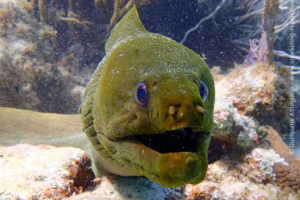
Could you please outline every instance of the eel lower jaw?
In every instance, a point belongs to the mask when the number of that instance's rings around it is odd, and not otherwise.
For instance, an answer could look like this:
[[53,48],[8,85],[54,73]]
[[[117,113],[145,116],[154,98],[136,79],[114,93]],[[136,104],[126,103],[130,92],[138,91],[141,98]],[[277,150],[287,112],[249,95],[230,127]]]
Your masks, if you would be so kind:
[[189,183],[195,184],[204,179],[207,167],[207,150],[203,150],[201,146],[202,140],[209,136],[209,132],[192,132],[192,128],[183,128],[185,129],[176,130],[158,134],[142,135],[136,135],[128,136],[124,138],[116,140],[112,140],[103,135],[99,136],[100,141],[113,158],[121,163],[128,168],[134,169],[140,174],[145,176],[151,180],[157,182],[166,187],[174,187],[183,185]]

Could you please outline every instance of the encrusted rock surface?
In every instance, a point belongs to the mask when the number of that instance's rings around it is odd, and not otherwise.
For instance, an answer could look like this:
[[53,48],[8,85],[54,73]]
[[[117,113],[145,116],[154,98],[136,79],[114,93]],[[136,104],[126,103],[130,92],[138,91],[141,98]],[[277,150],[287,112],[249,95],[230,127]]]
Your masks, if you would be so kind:
[[276,178],[276,171],[272,168],[278,164],[285,166],[290,165],[285,160],[271,148],[262,148],[258,147],[249,152],[242,161],[239,161],[226,158],[219,160],[209,165],[207,174],[205,180],[201,183],[197,185],[186,185],[185,188],[165,188],[142,177],[131,177],[109,176],[98,178],[92,181],[93,177],[90,167],[90,161],[87,155],[79,149],[71,148],[56,148],[44,145],[36,146],[22,144],[8,147],[0,146],[0,167],[1,171],[0,176],[0,199],[59,199],[66,198],[72,200],[92,199],[119,200],[129,200],[133,199],[146,200],[180,200],[217,199],[239,199],[252,200],[263,199],[274,200],[281,199],[298,200],[300,197],[300,190],[294,191],[287,187],[282,189],[277,185]]
[[211,199],[224,199],[232,200],[236,199],[251,200],[263,199],[274,200],[282,199],[295,200],[300,199],[300,161],[290,149],[283,141],[278,133],[270,126],[266,131],[264,138],[260,138],[260,143],[256,145],[253,149],[245,152],[242,159],[233,155],[225,157],[209,165],[206,177],[204,181],[197,185],[187,185],[185,189],[187,195],[186,200]]
[[[0,199],[10,199],[14,198],[25,199],[59,199],[64,197],[76,200],[85,199],[112,199],[116,200],[131,199],[147,200],[154,199],[184,199],[188,200],[211,199],[241,199],[250,200],[265,199],[272,200],[283,199],[296,200],[300,199],[299,180],[300,168],[299,161],[284,143],[276,131],[267,127],[264,120],[258,116],[266,116],[274,112],[273,108],[285,118],[287,106],[283,104],[276,108],[273,104],[280,105],[283,101],[282,96],[278,95],[285,87],[278,90],[274,83],[276,75],[271,71],[262,74],[270,68],[263,64],[240,68],[236,68],[226,76],[215,74],[217,95],[216,100],[216,107],[214,115],[215,127],[210,148],[209,157],[211,163],[208,168],[207,176],[203,182],[194,186],[188,185],[184,188],[167,189],[142,177],[125,177],[113,176],[96,179],[96,187],[92,182],[93,175],[90,170],[90,162],[86,154],[79,149],[71,148],[56,148],[48,146],[39,146],[19,145],[7,147],[1,145],[0,152]],[[31,137],[24,137],[41,126],[42,114],[34,114],[30,111],[20,111],[14,110],[14,114],[5,113],[3,108],[3,121],[6,125],[1,127],[4,131],[0,143],[12,145],[14,143],[3,140],[13,141],[8,133],[14,133],[14,136],[22,138],[31,144],[37,144],[46,141],[41,138]],[[80,133],[79,118],[74,116],[67,119],[74,127],[69,132]],[[30,120],[30,130],[26,124],[26,115]],[[253,112],[264,112],[260,115],[254,115]],[[56,129],[59,124],[53,119],[52,123],[56,123]],[[59,127],[65,128],[64,121]],[[51,127],[51,123],[46,121],[47,126]],[[34,120],[34,116],[38,116],[39,120]],[[257,94],[265,94],[258,98]],[[251,82],[253,76],[257,78]],[[57,130],[49,128],[52,132]],[[22,141],[19,139],[12,139],[16,141]],[[24,128],[20,128],[21,123]],[[242,77],[235,78],[238,75]]]
[[282,130],[282,133],[286,133],[289,125],[289,86],[285,79],[286,72],[275,72],[274,66],[270,66],[265,63],[260,63],[248,66],[237,66],[230,71],[227,75],[220,74],[218,68],[213,68],[212,70],[215,82],[216,93],[216,97],[214,113],[214,129],[212,135],[211,149],[212,161],[219,159],[213,154],[225,154],[234,149],[238,149],[238,151],[245,151],[250,149],[259,144],[267,132],[266,126],[270,125],[278,130]]
[[[158,184],[146,179],[142,177],[128,177],[112,176],[100,178],[93,181],[94,175],[91,170],[91,162],[87,154],[77,148],[65,147],[56,148],[51,146],[41,145],[37,146],[22,144],[12,146],[0,146],[0,199],[10,200],[11,199],[20,199],[24,200],[35,199],[60,199],[71,196],[70,199],[91,199],[95,200],[100,199],[110,200],[137,199],[146,200],[155,199],[184,199],[184,195],[181,188],[169,189],[163,187]],[[90,186],[89,191],[81,193]],[[93,187],[95,182],[97,183],[97,187]]]
[[55,148],[55,147],[43,145],[35,146],[23,144],[12,146],[0,146],[0,199],[23,199],[58,199],[82,192],[86,188],[91,185],[94,175],[91,169],[91,161],[89,157],[86,153],[79,149],[68,147]]
[[20,199],[24,200],[39,199],[60,199],[69,197],[75,200],[83,199],[125,200],[130,199],[151,200],[164,199],[168,200],[175,199],[184,199],[182,188],[169,189],[142,177],[129,177],[111,176],[94,179],[94,175],[91,169],[91,161],[88,155],[78,148],[66,147],[62,147],[56,148],[52,146],[42,145],[38,146],[23,144],[12,146],[0,146],[0,200]]
[[67,199],[74,200],[81,200],[85,199],[98,200],[131,200],[135,199],[136,200],[183,200],[185,195],[183,193],[183,188],[174,188],[172,189],[163,187],[158,184],[151,181],[145,178],[141,177],[126,177],[114,176],[105,177],[97,180],[98,186],[91,191],[85,192],[81,194],[73,196]]
[[207,199],[211,200],[215,199],[234,200],[238,199],[249,200],[264,200],[262,199],[275,200],[281,199],[298,200],[300,197],[300,191],[294,191],[287,187],[283,189],[276,184],[276,174],[273,167],[278,164],[285,166],[289,165],[284,159],[271,148],[270,149],[260,148],[255,148],[246,156],[242,162],[226,159],[222,159],[209,165],[206,177],[204,181],[197,185],[186,185],[185,190],[186,196],[187,194],[186,200],[194,200]]
[[287,186],[295,190],[299,190],[300,192],[300,161],[287,145],[285,144],[279,135],[274,129],[270,128],[268,130],[268,135],[271,146],[274,148],[277,153],[281,155],[285,159],[288,164],[289,165],[284,165],[281,163],[277,163],[274,165],[274,169],[276,174],[276,180],[277,184],[283,187]]
[[85,51],[81,44],[74,44],[68,47],[63,47],[58,38],[58,31],[52,26],[39,22],[34,16],[34,12],[31,1],[23,0],[2,0],[0,4],[0,86],[1,93],[0,98],[0,105],[35,110],[52,112],[69,113],[75,113],[80,103],[80,95],[101,57],[100,55],[96,62],[87,64],[83,57]]

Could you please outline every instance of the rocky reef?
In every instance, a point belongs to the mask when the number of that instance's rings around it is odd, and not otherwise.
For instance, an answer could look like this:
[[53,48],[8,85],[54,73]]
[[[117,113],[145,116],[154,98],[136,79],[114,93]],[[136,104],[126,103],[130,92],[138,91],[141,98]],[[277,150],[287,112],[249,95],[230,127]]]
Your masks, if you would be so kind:
[[216,93],[216,99],[214,113],[215,127],[213,131],[213,139],[224,142],[238,148],[246,149],[260,142],[258,141],[266,135],[266,126],[271,126],[283,133],[287,133],[289,129],[289,86],[285,78],[286,74],[284,72],[280,73],[276,73],[273,67],[265,63],[254,64],[256,65],[244,66],[237,66],[226,75],[221,75],[218,68],[213,68],[212,70],[215,81]]
[[[21,162],[24,169],[34,166],[34,171],[24,171],[24,178],[14,170],[10,171],[11,176],[7,176],[6,172],[1,173],[7,182],[20,182],[15,189],[5,187],[0,193],[1,197],[17,197],[23,199],[34,197],[41,199],[45,198],[56,199],[67,197],[71,199],[115,199],[119,200],[128,199],[183,199],[187,200],[206,199],[268,199],[272,200],[283,199],[296,200],[300,198],[300,162],[289,148],[282,140],[278,132],[272,126],[277,127],[278,130],[284,130],[287,126],[284,124],[288,107],[282,100],[286,91],[286,85],[284,79],[266,64],[262,63],[257,65],[247,66],[237,66],[227,75],[221,75],[215,67],[213,71],[217,92],[214,116],[215,126],[209,150],[209,165],[205,180],[197,185],[189,185],[179,188],[167,189],[142,177],[129,177],[107,176],[93,180],[91,171],[83,169],[90,169],[90,162],[85,154],[79,153],[79,157],[74,160],[74,156],[68,157],[70,150],[45,146],[32,146],[24,145],[5,147],[1,147],[0,163],[4,168],[15,169],[19,168]],[[45,150],[55,152],[55,162],[45,158],[53,156],[44,156],[47,165],[42,162],[41,155],[45,155]],[[36,170],[47,173],[38,183],[34,178],[37,174]],[[70,171],[70,165],[65,165],[65,163],[76,163],[72,170],[78,171],[80,175],[73,175]],[[66,180],[71,185],[67,191],[60,177],[70,177]],[[263,119],[271,113],[275,117],[271,122]],[[23,190],[29,185],[36,185],[37,190]],[[61,176],[60,169],[67,169],[68,175]],[[92,177],[84,181],[76,181],[78,177]],[[58,177],[58,179],[49,184],[50,177]],[[5,124],[16,123],[12,120],[7,120]],[[24,117],[22,126],[26,125],[26,114]],[[274,112],[281,113],[277,120]],[[33,163],[40,159],[39,166]],[[73,149],[73,153],[82,151]],[[58,159],[58,155],[62,155],[62,159]],[[53,127],[51,131],[57,131]],[[2,136],[1,141],[5,142]],[[31,140],[27,138],[25,142]],[[23,153],[19,153],[21,148]],[[76,186],[75,182],[80,184]]]
[[24,0],[16,1],[1,1],[0,6],[0,25],[1,29],[0,38],[0,88],[1,92],[0,99],[0,105],[14,107],[36,110],[54,112],[74,113],[80,103],[80,98],[81,92],[97,64],[95,62],[92,67],[86,66],[83,71],[82,66],[85,65],[83,57],[84,48],[79,44],[74,43],[68,47],[65,51],[61,51],[62,46],[57,36],[58,32],[54,27],[47,24],[41,23],[33,16],[34,11],[30,2]]
[[[199,10],[208,7],[204,12],[191,13],[195,16],[185,15],[195,23],[183,25],[185,31],[175,34],[174,23],[164,27],[160,24],[149,26],[158,16],[149,19],[148,13],[163,12],[172,1],[173,7],[170,12],[175,14],[180,1],[167,0],[158,2],[145,0],[136,5],[142,10],[142,19],[150,29],[180,40],[187,30],[219,7],[212,18],[199,26],[184,43],[191,46],[210,63],[224,65],[212,68],[216,91],[216,98],[214,114],[214,126],[209,151],[209,165],[205,180],[197,185],[189,185],[179,188],[167,189],[142,177],[130,177],[108,176],[94,179],[88,155],[80,149],[67,147],[56,147],[36,144],[43,142],[29,136],[39,126],[34,126],[37,121],[54,132],[64,132],[57,126],[65,124],[69,117],[52,127],[52,122],[36,118],[26,121],[30,111],[2,121],[3,111],[0,115],[0,129],[0,161],[0,199],[112,199],[116,200],[131,199],[176,199],[194,200],[205,199],[236,199],[255,200],[300,199],[300,162],[281,138],[290,132],[289,106],[291,101],[290,92],[290,68],[277,63],[271,65],[258,53],[267,46],[261,42],[261,18],[263,10],[262,1],[193,1],[189,6],[196,6]],[[0,6],[0,105],[4,106],[51,112],[74,113],[80,103],[80,94],[104,53],[104,42],[110,29],[134,1],[115,0],[110,2],[104,0],[86,1],[52,1],[2,0]],[[285,38],[287,34],[287,4],[281,1],[278,12],[279,19],[275,25],[274,49],[288,49]],[[4,126],[20,134],[29,134],[22,141],[6,134],[6,142],[3,138]],[[80,132],[79,118],[69,125],[74,132]],[[289,55],[278,57],[279,51],[274,51],[276,61],[284,61]],[[21,130],[17,128],[30,122],[30,128]],[[300,96],[299,84],[295,84],[296,88],[296,98]],[[238,5],[232,13],[229,8],[233,5]],[[232,24],[238,31],[229,30]],[[228,38],[223,42],[225,32]],[[299,103],[294,107],[299,111]],[[192,41],[199,42],[195,47]],[[206,26],[212,27],[204,32]],[[228,48],[228,53],[221,50]],[[228,16],[227,21],[221,17]],[[168,18],[163,17],[164,24]],[[237,61],[245,64],[235,64]],[[18,119],[20,123],[14,124]],[[225,68],[229,73],[224,73]],[[214,41],[218,43],[206,43]]]
[[273,200],[282,199],[297,200],[300,196],[300,187],[299,189],[300,173],[299,168],[300,162],[292,153],[284,152],[287,149],[281,149],[284,144],[275,130],[269,129],[267,138],[269,138],[272,144],[268,147],[263,146],[254,148],[245,155],[242,159],[230,158],[226,157],[209,164],[207,174],[205,180],[197,185],[187,185],[184,187],[167,189],[142,177],[130,177],[108,176],[94,179],[89,158],[85,153],[78,149],[68,147],[58,148],[43,145],[35,146],[25,144],[7,147],[3,146],[0,147],[0,164],[1,168],[0,195],[1,199],[60,199],[65,198],[77,200],[84,199],[101,199],[122,200],[139,199],[143,200],[160,199],[192,200],[203,199],[236,199],[238,198],[248,200],[264,199]]

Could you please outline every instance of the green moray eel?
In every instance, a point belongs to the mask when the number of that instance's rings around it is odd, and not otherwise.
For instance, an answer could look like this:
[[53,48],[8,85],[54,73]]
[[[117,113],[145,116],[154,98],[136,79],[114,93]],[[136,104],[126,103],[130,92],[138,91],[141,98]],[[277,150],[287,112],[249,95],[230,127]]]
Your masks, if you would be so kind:
[[[188,183],[197,184],[205,177],[207,166],[207,153],[213,124],[214,86],[212,76],[205,62],[195,53],[181,44],[161,35],[148,32],[141,23],[136,9],[134,6],[113,29],[105,47],[106,55],[101,61],[84,93],[80,110],[82,115],[67,115],[51,113],[43,113],[11,108],[0,108],[0,145],[11,145],[19,143],[38,144],[45,144],[57,146],[75,146],[87,151],[92,156],[94,173],[99,176],[112,173],[124,176],[144,176],[167,187],[179,186]],[[82,127],[87,136],[82,131]]]
[[80,110],[83,129],[92,144],[91,152],[93,160],[93,168],[97,175],[112,173],[125,176],[135,176],[142,175],[166,187],[173,187],[189,183],[196,184],[204,179],[208,165],[207,154],[213,124],[214,90],[214,83],[209,68],[201,58],[191,50],[175,41],[161,35],[149,32],[144,27],[140,20],[135,6],[134,6],[113,29],[105,47],[106,55],[99,64],[84,93]]

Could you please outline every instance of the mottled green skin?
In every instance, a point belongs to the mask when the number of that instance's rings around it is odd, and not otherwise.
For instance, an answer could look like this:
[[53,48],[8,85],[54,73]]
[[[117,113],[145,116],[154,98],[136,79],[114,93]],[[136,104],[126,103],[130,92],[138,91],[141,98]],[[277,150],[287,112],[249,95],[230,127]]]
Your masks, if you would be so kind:
[[[141,134],[162,134],[168,130],[174,130],[192,126],[194,132],[203,131],[210,133],[213,125],[214,85],[212,77],[208,67],[200,57],[188,48],[164,36],[146,31],[139,19],[137,11],[134,6],[114,28],[106,45],[106,55],[100,63],[84,93],[82,101],[81,111],[84,130],[93,145],[92,152],[93,166],[97,174],[113,173],[121,175],[142,175],[167,187],[179,186],[188,183],[199,183],[205,176],[207,168],[207,151],[210,138],[210,134],[199,136],[199,145],[197,153],[186,152],[172,153],[159,153],[138,142],[131,141],[124,138],[126,136]],[[143,107],[137,104],[134,97],[135,88],[140,81],[144,81],[148,89],[148,105]],[[199,85],[200,79],[207,84],[209,91],[208,99],[204,103],[199,92]],[[182,115],[170,116],[168,112],[170,104],[176,106],[177,110]],[[195,108],[197,104],[205,109],[205,113],[198,113]]]

